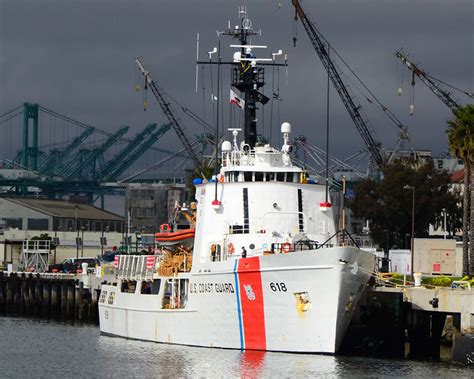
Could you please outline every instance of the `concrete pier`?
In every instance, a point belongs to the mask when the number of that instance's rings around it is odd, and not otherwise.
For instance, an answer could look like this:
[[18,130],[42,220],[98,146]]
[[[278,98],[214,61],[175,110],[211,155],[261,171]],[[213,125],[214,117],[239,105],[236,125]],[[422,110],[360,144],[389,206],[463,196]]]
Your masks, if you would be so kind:
[[441,357],[442,336],[447,317],[450,316],[454,328],[451,355],[452,359],[468,364],[474,363],[474,291],[469,288],[457,288],[393,287],[378,286],[367,290],[358,306],[342,346],[342,353],[354,355],[362,355],[380,357],[404,358],[439,361]]

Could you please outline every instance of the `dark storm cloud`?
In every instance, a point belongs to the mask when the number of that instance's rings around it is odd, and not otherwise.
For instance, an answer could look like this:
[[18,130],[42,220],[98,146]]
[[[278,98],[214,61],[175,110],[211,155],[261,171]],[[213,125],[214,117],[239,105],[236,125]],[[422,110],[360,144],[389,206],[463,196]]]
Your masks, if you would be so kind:
[[[194,92],[195,35],[201,33],[201,60],[216,44],[216,29],[223,30],[230,18],[235,25],[239,1],[81,1],[1,0],[0,114],[26,101],[36,102],[66,115],[111,131],[124,124],[133,126],[136,131],[149,122],[165,122],[149,93],[149,111],[142,112],[141,96],[133,91],[135,72],[133,58],[142,56],[154,77],[164,89],[185,105],[202,115],[202,94]],[[421,148],[431,148],[438,154],[446,149],[445,127],[451,112],[418,81],[416,87],[415,116],[408,116],[408,84],[405,80],[405,94],[401,98],[396,95],[397,84],[395,50],[403,48],[424,68],[436,77],[465,89],[473,90],[474,44],[473,2],[469,0],[444,1],[428,0],[304,1],[303,5],[320,30],[357,73],[385,104],[407,124],[415,144]],[[247,2],[247,9],[255,27],[262,30],[263,36],[255,40],[270,47],[271,52],[281,48],[289,55],[288,86],[284,82],[285,72],[281,72],[281,121],[288,120],[293,124],[295,134],[305,134],[314,143],[324,147],[325,103],[326,75],[300,23],[297,27],[298,35],[297,49],[292,46],[294,12],[289,1],[282,0],[280,9],[276,0]],[[362,148],[363,143],[334,90],[331,99],[331,115],[333,132],[332,149],[341,158]],[[396,133],[383,116],[371,114],[370,119],[384,145],[389,148],[395,143]],[[199,133],[201,129],[182,116],[188,134]],[[163,141],[169,146],[176,139],[169,134]],[[206,119],[211,120],[211,104],[207,103]],[[224,59],[230,58],[230,49],[224,51]],[[228,88],[223,91],[223,98],[227,99]],[[7,141],[0,139],[0,150]],[[269,112],[265,116],[268,130]],[[460,98],[461,103],[467,103],[467,98]],[[231,42],[223,39],[223,46]]]

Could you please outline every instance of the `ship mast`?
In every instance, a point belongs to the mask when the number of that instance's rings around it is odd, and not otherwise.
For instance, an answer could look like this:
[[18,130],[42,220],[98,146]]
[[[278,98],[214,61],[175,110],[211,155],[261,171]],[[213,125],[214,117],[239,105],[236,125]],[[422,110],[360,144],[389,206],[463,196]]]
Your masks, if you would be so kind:
[[265,46],[249,45],[249,38],[252,36],[261,35],[261,31],[256,31],[252,29],[252,22],[247,16],[246,6],[239,6],[239,13],[240,25],[237,25],[232,29],[229,22],[227,30],[223,32],[218,32],[218,35],[223,34],[239,40],[239,45],[230,45],[241,50],[235,53],[232,62],[226,62],[198,61],[197,64],[226,64],[232,66],[232,80],[231,85],[241,92],[241,96],[244,101],[244,140],[252,149],[257,142],[257,120],[256,113],[258,109],[257,104],[266,104],[270,99],[258,90],[265,84],[264,79],[264,66],[287,66],[286,55],[285,58],[285,63],[275,63],[275,57],[282,54],[281,50],[277,53],[272,54],[272,58],[257,58],[253,52],[253,49],[267,48]]
[[248,44],[248,37],[255,35],[261,35],[261,32],[253,31],[251,19],[247,18],[246,6],[239,6],[240,28],[230,29],[223,33],[223,34],[239,40],[240,44],[240,62],[234,63],[232,70],[232,86],[238,89],[242,93],[245,102],[244,109],[244,140],[252,149],[257,141],[257,119],[256,115],[257,107],[257,102],[264,104],[269,100],[257,90],[264,85],[264,67],[257,67],[256,61],[241,59],[247,59],[256,58]]

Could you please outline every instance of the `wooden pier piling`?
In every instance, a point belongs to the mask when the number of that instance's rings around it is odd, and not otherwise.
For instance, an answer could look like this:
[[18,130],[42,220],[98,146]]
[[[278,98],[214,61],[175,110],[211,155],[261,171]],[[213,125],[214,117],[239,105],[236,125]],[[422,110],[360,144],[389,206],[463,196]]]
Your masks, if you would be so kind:
[[98,324],[98,300],[97,290],[85,288],[84,283],[72,275],[53,274],[11,273],[0,271],[0,315],[25,316],[37,317],[67,322],[76,321],[87,323]]

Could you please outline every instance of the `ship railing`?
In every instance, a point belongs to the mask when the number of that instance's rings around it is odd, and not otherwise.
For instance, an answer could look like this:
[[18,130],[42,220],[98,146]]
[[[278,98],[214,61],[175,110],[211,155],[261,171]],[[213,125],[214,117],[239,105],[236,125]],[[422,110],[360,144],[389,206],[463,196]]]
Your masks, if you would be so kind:
[[284,253],[296,252],[300,251],[313,250],[317,249],[321,246],[318,242],[314,241],[298,241],[300,242],[292,243],[287,242],[281,243],[271,243],[271,252],[275,254]]
[[[318,223],[312,220],[310,220],[301,212],[268,212],[262,217],[245,218],[238,220],[225,220],[225,229],[228,234],[244,234],[267,233],[271,233],[276,232],[281,233],[304,234],[327,235],[329,232],[329,223],[324,220]],[[302,215],[302,219],[298,218],[301,213]]]
[[330,237],[328,239],[326,242],[334,240],[336,241],[337,246],[354,246],[360,249],[359,245],[354,238],[347,230],[348,229],[340,229],[334,234]]
[[250,150],[244,154],[239,151],[233,151],[229,153],[222,153],[222,158],[221,162],[223,167],[246,166],[255,166],[255,150]]
[[359,248],[359,245],[349,232],[345,229],[341,229],[335,233],[322,243],[315,241],[306,240],[304,241],[299,241],[295,243],[284,242],[282,243],[273,243],[271,246],[271,253],[285,253],[309,250],[316,250],[321,248],[325,248],[337,246],[354,246]]
[[152,280],[154,274],[159,266],[160,258],[154,255],[118,255],[116,261],[114,262],[116,269],[115,275],[118,279],[127,280],[134,280],[136,281],[143,280],[147,281]]

